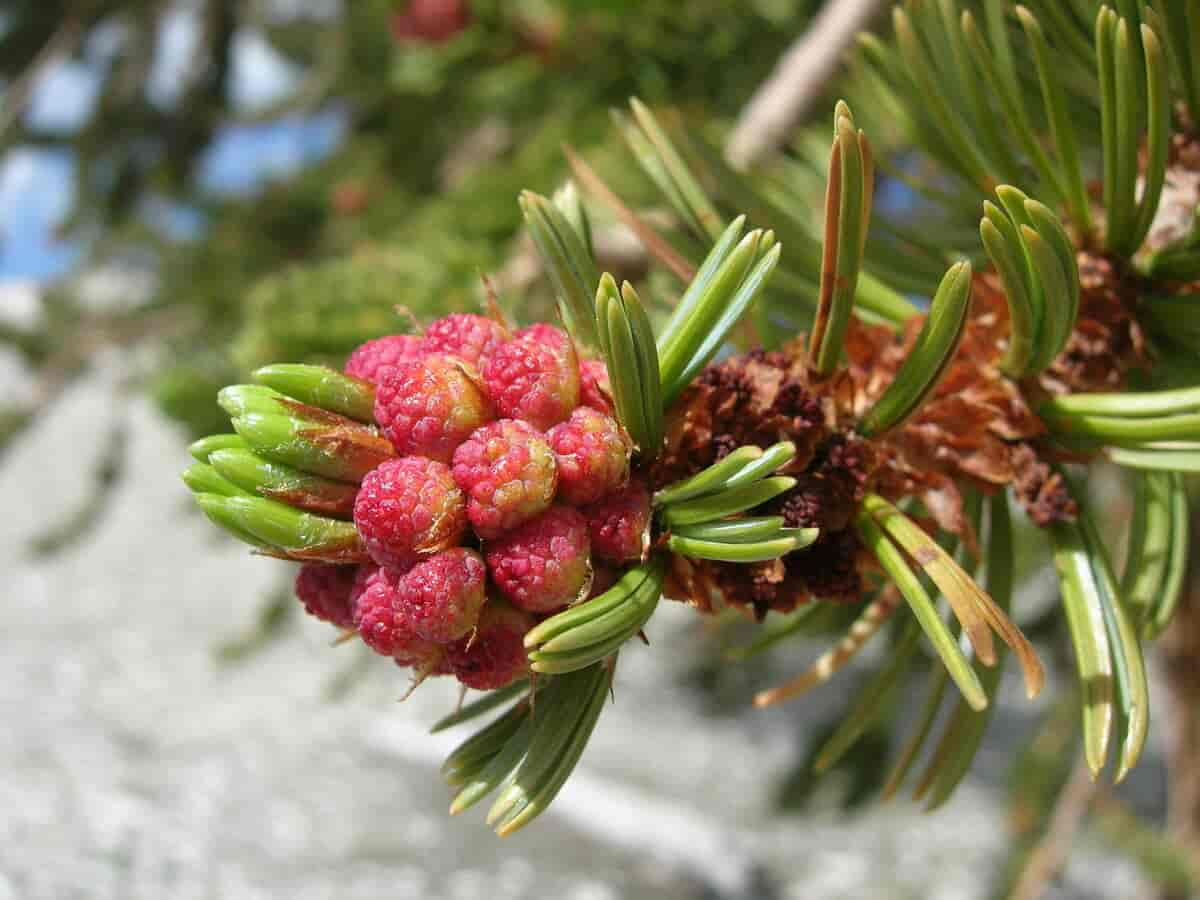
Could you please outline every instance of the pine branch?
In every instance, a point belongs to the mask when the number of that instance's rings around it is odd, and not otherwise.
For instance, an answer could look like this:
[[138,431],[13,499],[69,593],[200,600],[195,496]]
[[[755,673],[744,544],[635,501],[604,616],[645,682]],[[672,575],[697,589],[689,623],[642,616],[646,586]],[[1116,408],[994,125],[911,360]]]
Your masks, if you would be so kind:
[[1036,900],[1043,895],[1048,883],[1059,873],[1065,863],[1082,819],[1090,806],[1095,787],[1082,756],[1076,764],[1068,781],[1057,798],[1048,828],[1042,839],[1029,855],[1025,866],[1008,900]]
[[857,35],[886,5],[885,0],[828,0],[807,31],[798,38],[780,60],[774,72],[759,88],[744,109],[727,143],[725,157],[739,169],[749,166],[782,146],[797,124],[812,107],[839,64],[843,53]]

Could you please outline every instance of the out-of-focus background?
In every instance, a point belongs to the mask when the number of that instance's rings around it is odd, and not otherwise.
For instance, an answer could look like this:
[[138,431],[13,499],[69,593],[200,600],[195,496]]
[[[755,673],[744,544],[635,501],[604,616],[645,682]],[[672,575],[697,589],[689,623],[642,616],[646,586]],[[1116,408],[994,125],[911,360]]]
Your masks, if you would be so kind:
[[[482,272],[533,312],[549,308],[515,199],[522,187],[550,194],[566,177],[561,145],[569,141],[633,200],[654,196],[627,161],[608,115],[630,95],[674,108],[721,136],[821,5],[813,0],[239,0],[11,0],[0,8],[0,578],[0,899],[15,898],[761,898],[979,898],[1003,895],[1021,869],[1050,796],[1072,769],[1074,709],[1029,708],[1009,684],[978,765],[946,810],[928,817],[907,803],[862,804],[877,788],[891,735],[873,732],[835,773],[814,783],[808,754],[828,729],[855,672],[801,702],[760,713],[748,706],[753,691],[800,669],[822,648],[797,641],[741,666],[719,661],[727,639],[681,608],[657,616],[652,647],[627,652],[610,706],[577,773],[545,818],[502,842],[472,813],[451,821],[437,765],[460,735],[425,733],[456,702],[453,687],[431,682],[400,706],[405,674],[355,646],[329,647],[329,632],[288,597],[289,566],[252,557],[201,519],[178,478],[191,436],[225,429],[214,392],[258,364],[279,360],[339,361],[358,341],[479,302]],[[1097,806],[1047,896],[1124,898],[1179,871],[1149,827],[1163,815],[1157,744],[1126,787]],[[644,261],[621,229],[607,229],[607,253],[635,274]],[[1053,588],[1033,577],[1022,590],[1033,607]],[[916,700],[899,692],[892,722],[904,726]]]

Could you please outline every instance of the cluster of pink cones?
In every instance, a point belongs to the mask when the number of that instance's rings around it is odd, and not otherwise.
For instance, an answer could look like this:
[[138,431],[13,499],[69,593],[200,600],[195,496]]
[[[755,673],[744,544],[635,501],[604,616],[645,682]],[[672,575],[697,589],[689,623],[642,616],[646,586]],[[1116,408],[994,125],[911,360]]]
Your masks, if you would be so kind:
[[[537,622],[613,583],[616,566],[641,559],[648,541],[650,495],[644,483],[630,476],[632,441],[614,417],[603,362],[579,359],[573,342],[562,330],[543,323],[513,332],[502,322],[479,314],[452,314],[431,324],[422,335],[390,335],[364,343],[349,357],[344,375],[316,367],[267,367],[256,375],[267,387],[246,385],[225,389],[220,397],[237,431],[218,448],[207,438],[197,454],[208,471],[189,470],[189,480],[221,478],[257,495],[241,517],[242,528],[263,541],[262,504],[282,502],[342,533],[334,555],[319,541],[305,546],[264,538],[282,556],[307,560],[296,579],[296,594],[311,614],[357,633],[372,649],[412,668],[418,678],[451,673],[468,687],[484,690],[504,687],[525,676],[529,667],[523,637]],[[262,481],[246,482],[247,454],[274,473],[294,467],[293,482],[306,481],[306,490],[265,490]],[[300,423],[283,443],[263,444],[261,418],[276,415]],[[313,455],[358,457],[368,443],[375,454],[366,463],[341,469],[303,465]],[[210,515],[249,505],[228,492],[201,504]],[[332,507],[311,501],[337,494],[339,502]]]

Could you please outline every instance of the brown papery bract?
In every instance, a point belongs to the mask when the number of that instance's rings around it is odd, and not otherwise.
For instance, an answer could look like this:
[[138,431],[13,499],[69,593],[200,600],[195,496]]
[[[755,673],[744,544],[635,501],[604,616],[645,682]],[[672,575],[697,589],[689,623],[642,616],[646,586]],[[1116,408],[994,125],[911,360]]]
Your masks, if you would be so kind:
[[1130,312],[1129,286],[1103,258],[1080,254],[1083,294],[1078,324],[1064,352],[1040,378],[1018,385],[999,371],[1008,336],[1008,307],[994,273],[975,276],[972,306],[961,343],[937,387],[908,423],[874,440],[856,433],[855,423],[883,394],[912,348],[924,320],[914,316],[899,335],[885,327],[852,322],[847,335],[844,367],[822,379],[811,368],[804,335],[777,351],[752,351],[708,367],[668,414],[666,447],[650,476],[656,488],[698,472],[737,447],[750,444],[765,448],[785,439],[797,444],[796,458],[781,472],[797,479],[797,486],[751,513],[782,515],[790,527],[818,527],[822,536],[804,552],[752,565],[676,559],[667,580],[666,594],[708,611],[729,604],[747,608],[760,619],[770,610],[786,612],[811,599],[854,601],[861,595],[863,570],[871,564],[850,524],[865,493],[872,490],[893,501],[919,499],[936,527],[961,538],[972,556],[978,555],[977,540],[964,513],[961,486],[970,485],[988,494],[1012,486],[1017,500],[1039,526],[1073,520],[1079,510],[1049,462],[1062,456],[1045,443],[1046,428],[1031,408],[1045,394],[1120,387],[1130,369],[1146,363],[1144,340]]

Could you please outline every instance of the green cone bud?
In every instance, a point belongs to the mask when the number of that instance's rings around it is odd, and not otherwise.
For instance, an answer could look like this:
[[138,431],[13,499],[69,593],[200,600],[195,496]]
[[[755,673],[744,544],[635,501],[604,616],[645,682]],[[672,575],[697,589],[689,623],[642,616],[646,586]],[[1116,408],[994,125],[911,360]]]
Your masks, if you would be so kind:
[[352,523],[340,521],[299,511],[276,501],[251,496],[224,496],[208,493],[196,494],[196,501],[210,519],[244,541],[276,551],[280,555],[291,559],[349,563],[363,561],[367,556],[357,532]]
[[195,493],[209,493],[230,496],[245,495],[247,491],[223,477],[211,465],[203,463],[196,463],[182,473],[182,478],[190,489]]
[[271,388],[264,385],[239,384],[225,387],[218,392],[217,399],[222,409],[233,418],[253,413],[270,414],[280,414],[288,412],[286,404],[288,398]]
[[257,382],[304,403],[340,414],[362,422],[373,423],[375,388],[369,382],[346,375],[328,367],[299,364],[272,364],[258,369],[252,374]]
[[189,453],[199,462],[207,462],[209,456],[214,450],[232,448],[243,448],[247,446],[245,440],[236,434],[217,434],[202,438],[189,445]]
[[284,415],[310,423],[334,425],[344,424],[362,425],[353,419],[321,406],[308,404],[292,397],[283,394],[266,385],[254,384],[229,385],[218,393],[218,403],[233,418],[254,414],[271,415]]
[[260,549],[269,549],[269,545],[243,528],[234,510],[226,506],[223,502],[228,496],[223,494],[197,492],[194,496],[197,503],[209,520],[235,537],[244,542]]
[[249,413],[233,419],[234,428],[257,453],[269,460],[287,465],[305,472],[341,481],[359,482],[366,473],[394,455],[393,447],[376,429],[339,417],[333,416],[340,424],[316,423],[291,416],[276,414]]
[[227,449],[213,452],[208,459],[216,473],[242,490],[285,503],[290,506],[343,519],[351,519],[357,486],[351,483],[333,480],[265,459],[247,449]]

